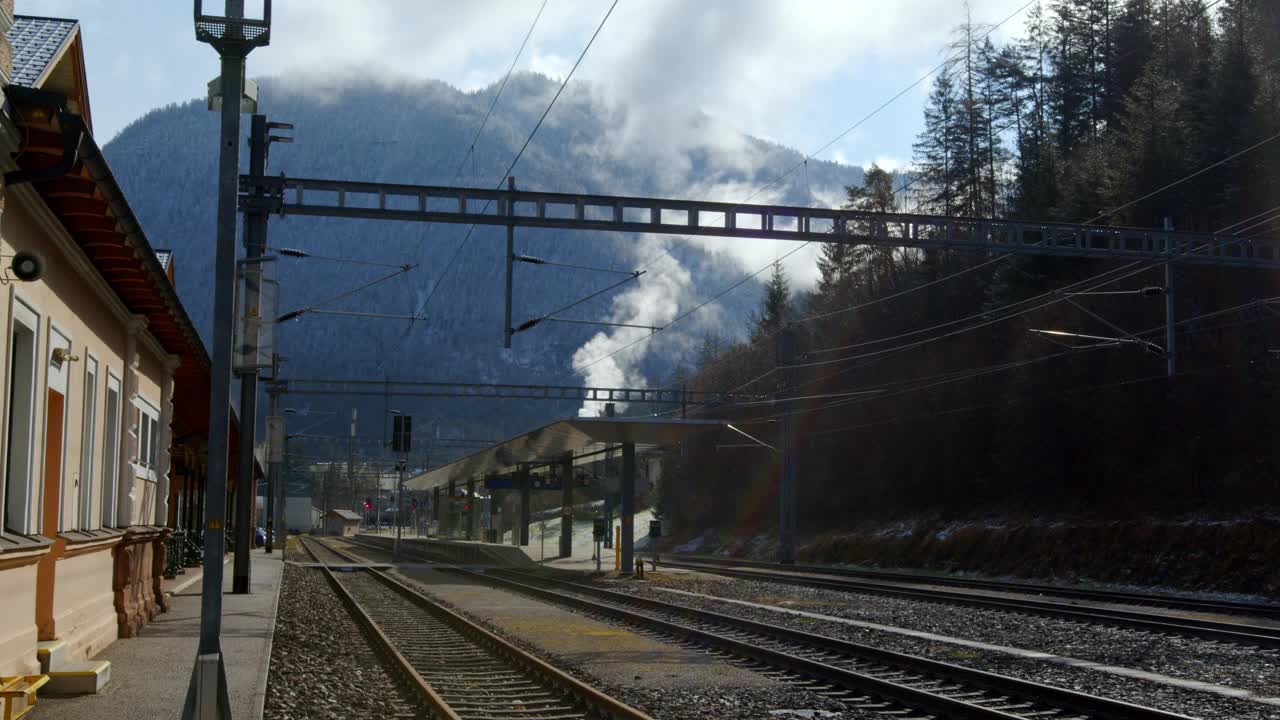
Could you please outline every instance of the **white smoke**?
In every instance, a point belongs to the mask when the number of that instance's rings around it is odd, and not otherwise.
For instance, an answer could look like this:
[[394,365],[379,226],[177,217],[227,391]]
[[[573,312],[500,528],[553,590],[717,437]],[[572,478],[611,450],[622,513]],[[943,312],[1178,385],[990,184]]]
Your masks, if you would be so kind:
[[[631,287],[613,300],[608,322],[662,328],[675,319],[681,310],[681,302],[687,295],[691,280],[690,272],[677,262],[667,261],[660,272],[646,273]],[[600,387],[643,387],[648,384],[637,368],[644,354],[640,347],[628,348],[619,352],[614,351],[641,340],[653,331],[643,328],[619,327],[598,332],[575,352],[572,361],[573,367],[584,379],[586,385]],[[640,242],[636,260],[642,261],[662,251],[659,242]],[[579,412],[580,416],[595,416],[604,414],[603,402],[587,402]],[[618,411],[624,410],[627,404],[619,403]]]

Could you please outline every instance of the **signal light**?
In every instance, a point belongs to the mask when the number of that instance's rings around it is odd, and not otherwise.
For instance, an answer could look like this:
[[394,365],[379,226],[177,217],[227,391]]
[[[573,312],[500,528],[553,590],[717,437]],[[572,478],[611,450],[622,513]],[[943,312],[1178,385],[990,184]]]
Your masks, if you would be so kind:
[[366,499],[364,503],[364,507],[366,510],[371,509],[372,505],[372,504],[369,498],[366,498]]

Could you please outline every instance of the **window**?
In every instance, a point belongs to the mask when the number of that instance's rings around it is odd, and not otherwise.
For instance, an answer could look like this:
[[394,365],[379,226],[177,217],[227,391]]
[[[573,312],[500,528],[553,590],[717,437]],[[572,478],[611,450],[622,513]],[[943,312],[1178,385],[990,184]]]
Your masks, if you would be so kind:
[[102,527],[112,527],[116,525],[116,510],[119,467],[120,427],[120,395],[121,381],[108,373],[105,407],[105,426],[103,452],[103,472]]
[[159,430],[158,420],[154,416],[149,417],[151,446],[150,445],[148,460],[148,467],[155,471],[159,471],[158,465]]
[[39,316],[29,307],[16,298],[13,303],[8,385],[9,410],[7,418],[6,461],[3,498],[3,524],[6,531],[24,534],[31,534],[31,506],[34,496],[33,463],[36,390]]
[[96,418],[98,383],[98,361],[86,353],[84,387],[84,412],[82,424],[80,484],[78,495],[79,499],[78,528],[84,530],[93,529],[95,524],[92,506],[94,494],[94,463],[97,423]]
[[137,466],[154,471],[157,457],[158,427],[158,413],[155,408],[145,401],[138,399],[135,403],[137,422],[138,441],[134,461]]

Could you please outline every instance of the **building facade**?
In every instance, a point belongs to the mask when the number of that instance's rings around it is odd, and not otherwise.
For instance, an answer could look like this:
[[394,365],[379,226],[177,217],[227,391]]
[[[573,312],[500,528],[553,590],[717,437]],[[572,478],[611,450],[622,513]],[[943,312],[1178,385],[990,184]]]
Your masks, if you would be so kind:
[[[0,520],[0,677],[49,673],[48,649],[56,644],[60,660],[81,665],[119,637],[129,637],[165,608],[166,540],[176,527],[196,528],[202,507],[210,377],[208,356],[173,287],[173,255],[153,250],[94,140],[79,25],[75,20],[14,16],[12,0],[0,0],[0,59],[5,101],[0,118],[0,164],[5,175],[0,197],[0,250],[4,274],[0,286],[0,325],[6,332],[0,347]],[[43,272],[36,280],[20,281],[8,265],[21,252],[42,260]]]

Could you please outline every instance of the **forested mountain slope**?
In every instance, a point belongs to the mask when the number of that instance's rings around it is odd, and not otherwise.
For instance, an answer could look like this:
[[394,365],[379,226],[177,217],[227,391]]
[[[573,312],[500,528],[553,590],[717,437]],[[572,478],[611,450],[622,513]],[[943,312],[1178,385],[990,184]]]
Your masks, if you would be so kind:
[[[502,351],[502,228],[477,228],[447,273],[443,270],[467,232],[467,227],[289,217],[269,221],[269,246],[303,249],[315,255],[419,267],[324,308],[411,315],[422,309],[424,319],[414,322],[306,315],[279,328],[278,351],[288,357],[285,376],[580,384],[584,380],[570,368],[574,353],[597,333],[597,328],[547,323],[517,337],[513,351]],[[474,137],[498,86],[467,94],[438,81],[372,81],[360,74],[338,79],[267,78],[261,81],[260,108],[271,120],[294,123],[294,145],[272,145],[269,172],[304,177],[494,187],[559,84],[536,74],[513,75],[482,136]],[[680,138],[638,138],[628,130],[628,110],[600,101],[587,86],[575,85],[562,97],[513,172],[520,188],[738,200],[801,159],[796,151],[723,130],[703,117],[689,117]],[[178,292],[206,339],[211,319],[217,118],[200,100],[151,111],[119,134],[104,150],[154,244],[174,249]],[[519,230],[516,252],[570,264],[630,270],[659,258],[638,283],[574,308],[566,316],[594,320],[621,319],[659,325],[745,274],[743,264],[680,241],[609,234]],[[435,419],[444,431],[488,438],[578,411],[572,403],[507,403],[501,410],[478,402],[393,401],[419,416],[419,428]],[[688,322],[627,357],[616,373],[596,373],[589,381],[655,385],[669,378],[674,364],[692,355],[695,339],[709,328],[729,338],[746,332],[745,321],[718,322],[707,312],[711,325]],[[282,312],[316,304],[392,271],[358,264],[286,258],[278,262]],[[521,264],[515,278],[515,323],[543,314],[614,283],[619,276]],[[802,183],[793,177],[760,198],[801,204],[820,193],[839,200],[845,185],[861,181],[859,169],[813,160]],[[759,295],[758,283],[726,298],[727,317],[744,317]],[[362,401],[362,432],[379,433],[383,401]],[[629,303],[613,306],[621,291],[631,291]],[[436,281],[443,284],[423,309]],[[671,241],[672,257],[660,257]]]
[[[829,246],[823,257],[817,295],[800,299],[772,292],[751,339],[707,361],[697,371],[698,387],[745,387],[771,392],[787,381],[775,362],[775,339],[786,321],[798,321],[798,360],[791,386],[806,401],[736,413],[739,426],[777,445],[782,412],[790,412],[798,429],[801,526],[805,533],[853,526],[868,516],[896,519],[903,513],[1095,512],[1132,518],[1136,513],[1273,512],[1280,496],[1280,414],[1275,389],[1280,357],[1280,286],[1273,271],[1174,266],[1177,375],[1166,378],[1164,265]],[[907,192],[893,192],[892,179],[874,171],[849,199],[864,209],[898,209],[971,216],[1057,220],[1176,229],[1276,237],[1280,203],[1280,5],[1259,0],[1058,0],[1033,5],[1020,36],[998,46],[977,25],[956,28],[948,66],[934,78],[914,159],[917,175]],[[720,522],[721,498],[747,498],[735,522],[752,531],[774,525],[778,456],[747,449],[734,454],[705,446],[672,466],[704,482],[670,486],[663,506],[675,526],[693,534]],[[1047,329],[1118,340],[1054,337],[1029,332]]]

